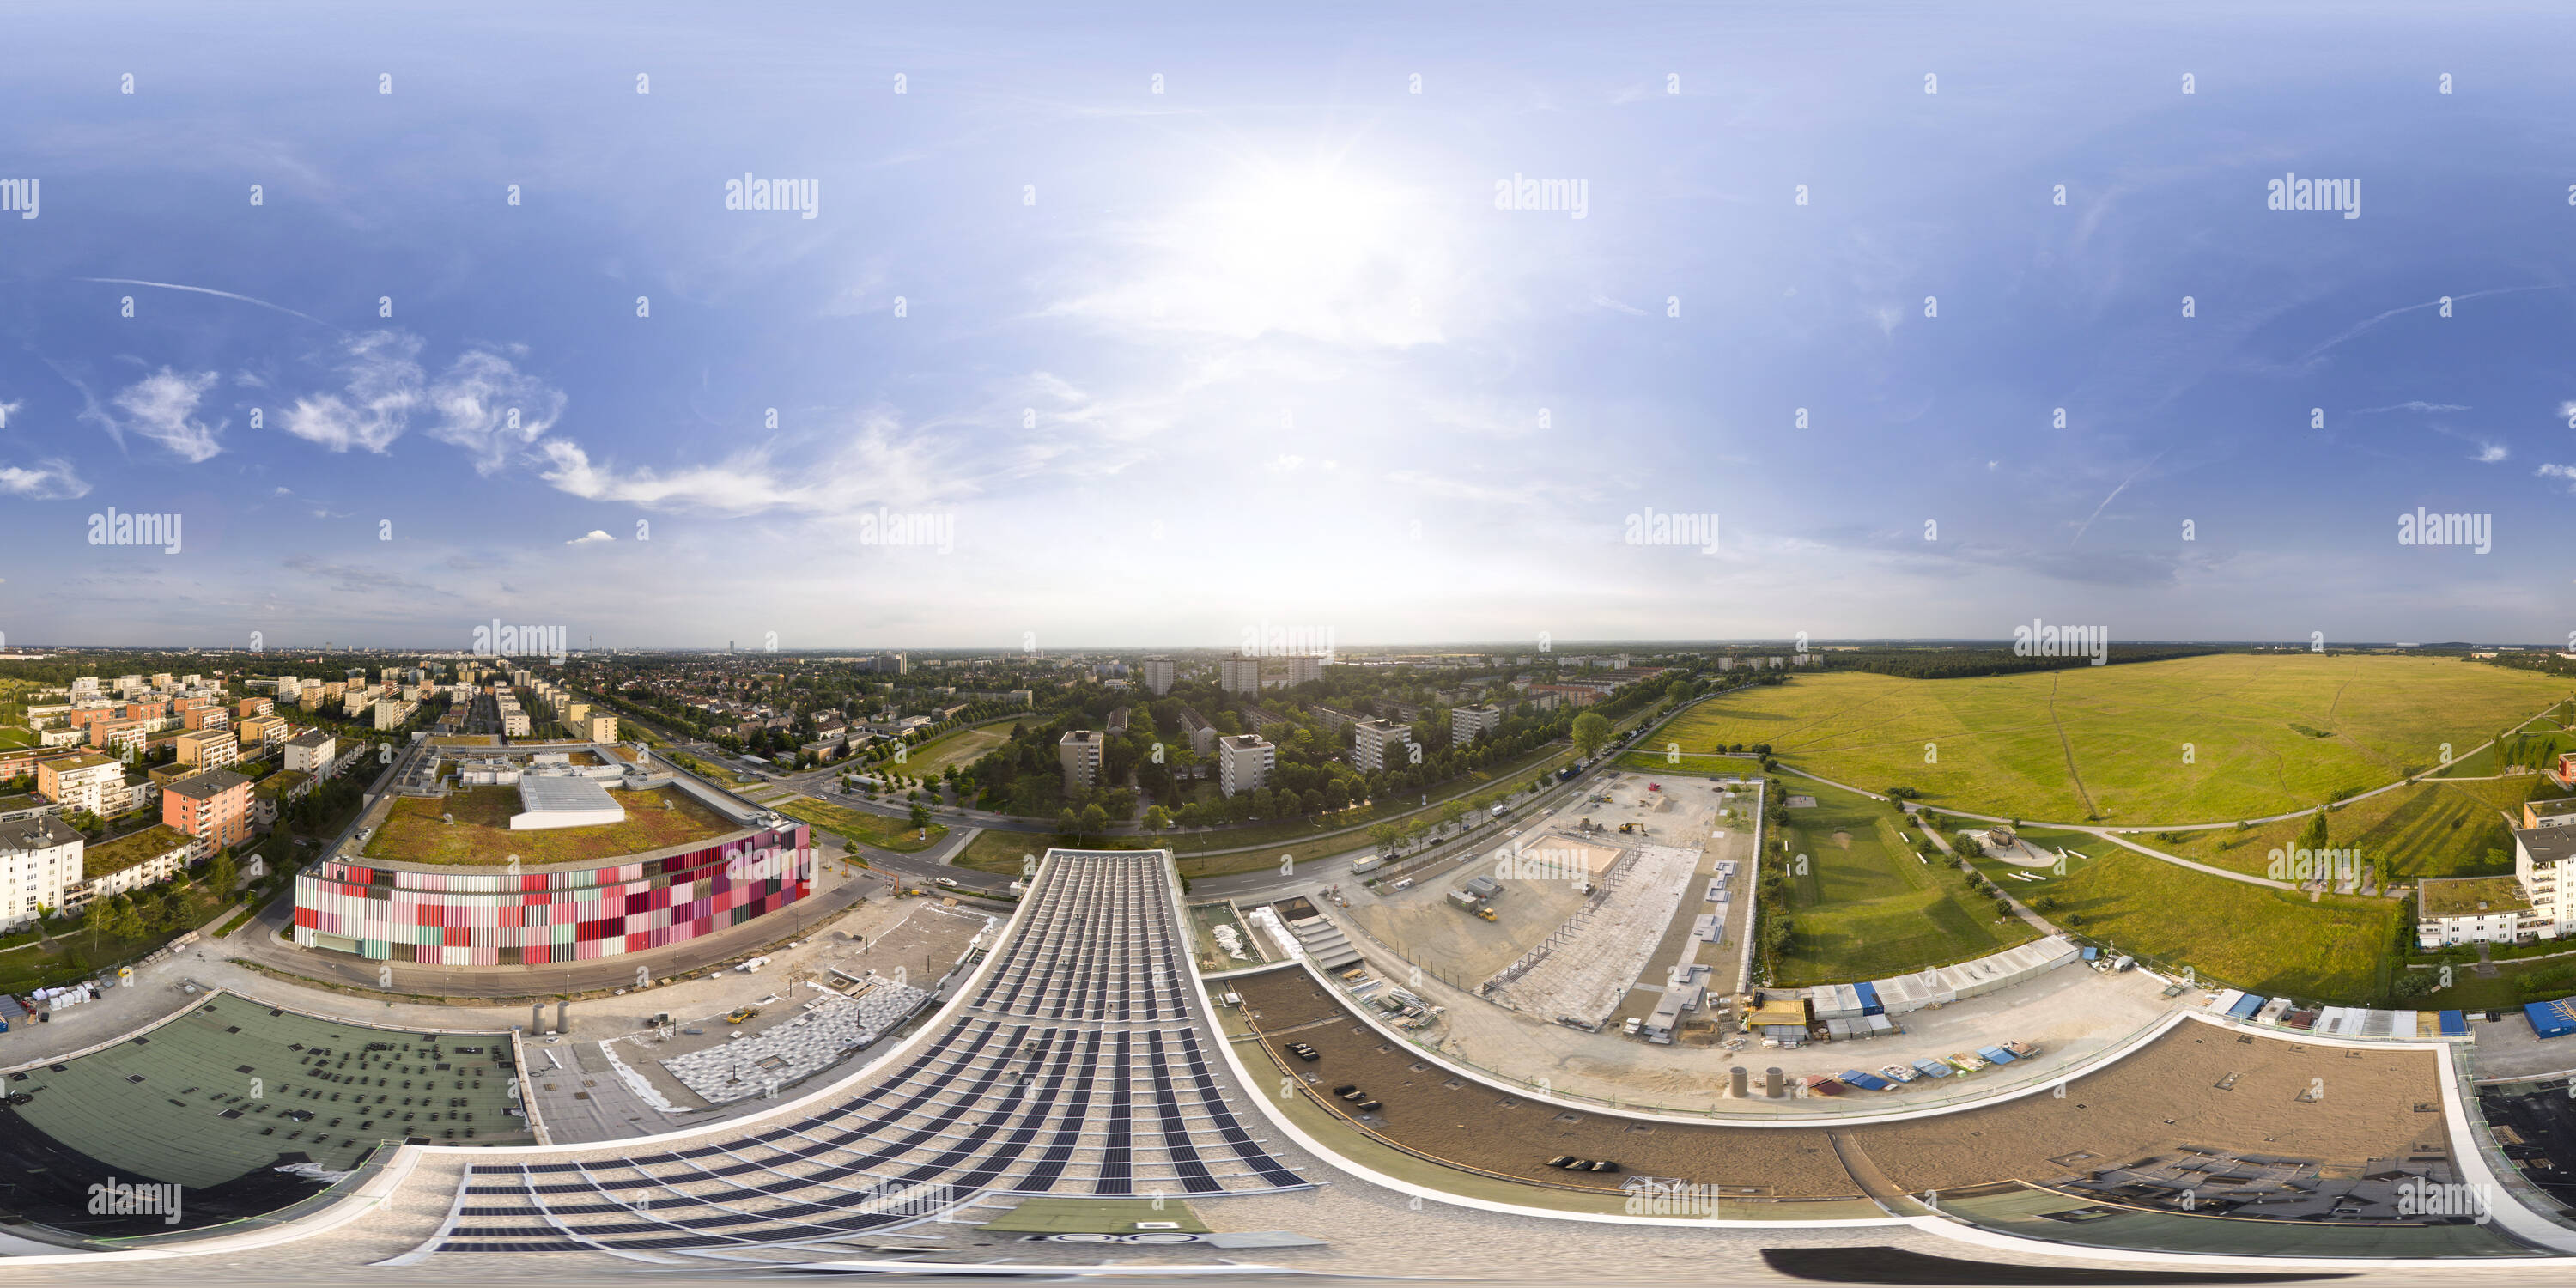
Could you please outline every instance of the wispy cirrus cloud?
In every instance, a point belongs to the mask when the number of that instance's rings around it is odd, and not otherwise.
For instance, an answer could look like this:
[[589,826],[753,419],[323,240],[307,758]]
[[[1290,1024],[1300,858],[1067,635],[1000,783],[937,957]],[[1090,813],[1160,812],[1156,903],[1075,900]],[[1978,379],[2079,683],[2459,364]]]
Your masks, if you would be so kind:
[[407,432],[415,415],[427,416],[430,437],[468,450],[479,474],[489,475],[504,467],[515,450],[531,445],[557,423],[567,399],[564,392],[519,369],[513,359],[524,351],[482,346],[465,351],[433,382],[420,361],[422,339],[406,332],[379,329],[343,340],[338,368],[346,380],[343,390],[303,396],[285,411],[284,427],[289,433],[337,453],[356,449],[383,454]]
[[166,366],[116,394],[110,401],[120,417],[93,406],[84,410],[82,416],[106,425],[121,444],[124,432],[150,439],[191,464],[205,461],[222,452],[221,434],[228,422],[207,423],[197,414],[202,399],[220,378],[214,371],[183,373]]
[[91,490],[90,485],[78,477],[70,463],[59,458],[48,458],[31,466],[0,465],[0,493],[35,500],[71,499],[85,495]]

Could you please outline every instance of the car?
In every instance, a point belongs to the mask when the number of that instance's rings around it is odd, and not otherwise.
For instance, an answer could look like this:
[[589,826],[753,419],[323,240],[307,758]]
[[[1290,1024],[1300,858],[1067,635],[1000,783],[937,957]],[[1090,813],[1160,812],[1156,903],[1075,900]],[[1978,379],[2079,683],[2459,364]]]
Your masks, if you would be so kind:
[[946,888],[955,889],[962,888],[959,882],[954,879],[943,876],[935,879],[935,884]]

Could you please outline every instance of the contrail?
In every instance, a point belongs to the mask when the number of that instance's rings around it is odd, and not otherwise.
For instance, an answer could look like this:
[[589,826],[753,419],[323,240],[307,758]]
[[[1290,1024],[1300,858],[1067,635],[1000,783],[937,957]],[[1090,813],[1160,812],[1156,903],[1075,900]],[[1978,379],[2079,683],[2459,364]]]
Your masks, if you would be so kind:
[[2129,484],[2159,461],[2170,449],[2170,447],[2134,471],[2107,495],[2070,540],[2070,548],[2078,542],[2090,525]]
[[205,294],[244,302],[292,316],[345,333],[346,329],[311,315],[263,300],[238,293],[191,285],[131,279],[105,278],[80,278],[75,280],[94,283],[130,285]]
[[[2298,361],[2305,363],[2338,346],[2392,317],[2437,306],[2442,302],[2438,299],[2387,310],[2361,322],[2304,354]],[[2452,297],[2455,302],[2476,298],[2533,291],[2566,289],[2563,285],[2551,284],[2521,287],[2497,288],[2471,292]]]

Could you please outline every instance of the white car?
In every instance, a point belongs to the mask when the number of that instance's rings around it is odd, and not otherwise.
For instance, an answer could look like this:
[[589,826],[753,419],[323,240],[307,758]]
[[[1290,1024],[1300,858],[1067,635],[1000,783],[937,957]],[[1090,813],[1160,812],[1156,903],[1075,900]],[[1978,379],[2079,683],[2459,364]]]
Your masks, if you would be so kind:
[[935,879],[935,884],[942,887],[954,889],[962,888],[958,881],[944,876]]

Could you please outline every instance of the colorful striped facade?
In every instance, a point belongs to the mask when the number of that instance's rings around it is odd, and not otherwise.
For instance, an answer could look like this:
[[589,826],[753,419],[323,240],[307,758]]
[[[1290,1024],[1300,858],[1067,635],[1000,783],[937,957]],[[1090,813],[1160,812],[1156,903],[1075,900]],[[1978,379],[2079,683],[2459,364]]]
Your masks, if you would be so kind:
[[682,854],[593,868],[506,873],[375,868],[336,860],[320,863],[298,876],[294,939],[300,946],[331,948],[372,959],[442,965],[537,965],[591,960],[660,948],[721,931],[783,908],[810,894],[813,874],[810,827],[763,830]]

